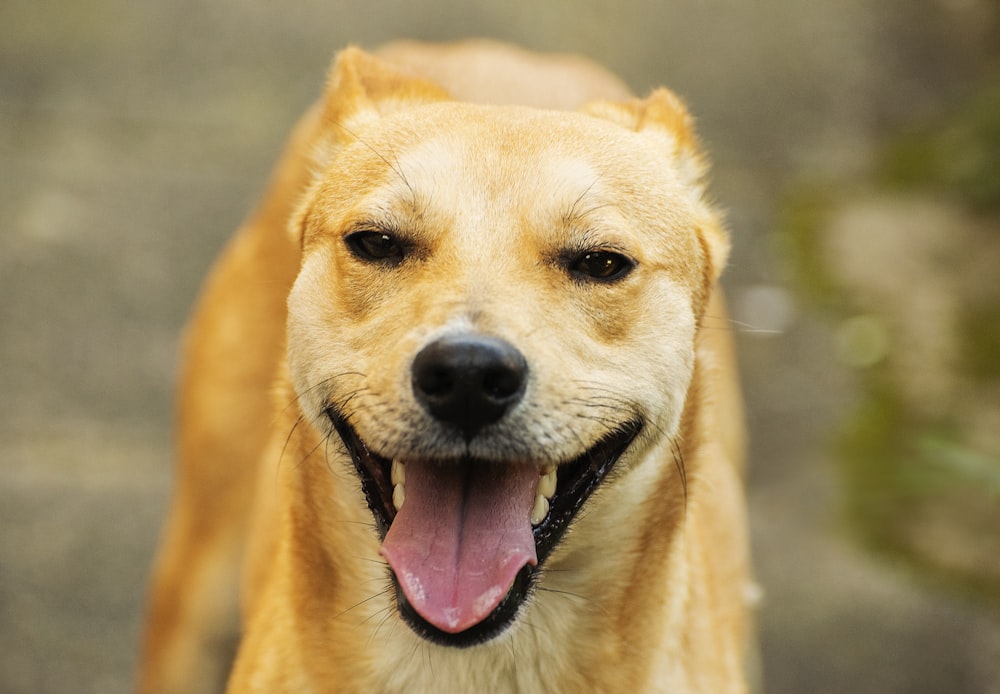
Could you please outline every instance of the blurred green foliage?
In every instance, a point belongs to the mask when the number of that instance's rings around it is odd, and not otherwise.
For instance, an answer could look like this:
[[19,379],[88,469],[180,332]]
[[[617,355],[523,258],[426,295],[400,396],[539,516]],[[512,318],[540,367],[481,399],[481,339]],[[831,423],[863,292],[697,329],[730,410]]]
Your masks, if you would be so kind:
[[899,136],[889,143],[880,163],[878,179],[887,186],[907,190],[917,189],[946,191],[957,196],[974,210],[985,212],[1000,212],[1000,77],[995,83],[981,90],[967,103],[941,121],[918,128]]
[[[967,413],[1000,408],[1000,271],[995,282],[981,282],[988,290],[961,297],[957,326],[958,354],[950,378],[964,394],[962,413],[929,415],[927,409],[908,399],[902,382],[909,377],[894,363],[900,351],[911,347],[896,340],[887,358],[858,370],[861,399],[839,433],[835,450],[845,482],[845,516],[852,531],[879,555],[893,558],[934,579],[1000,606],[1000,431],[993,432],[993,441],[983,446],[983,427],[964,420]],[[886,315],[886,307],[874,308],[863,287],[851,286],[830,261],[826,239],[834,215],[860,197],[876,195],[932,198],[968,211],[976,221],[979,242],[1000,238],[1000,82],[999,78],[945,116],[889,139],[868,180],[801,185],[792,190],[785,202],[779,235],[791,258],[801,292],[843,324],[860,314],[874,313],[887,326],[900,323],[899,316]],[[973,256],[978,250],[972,244],[961,253]],[[962,273],[962,266],[934,270]]]

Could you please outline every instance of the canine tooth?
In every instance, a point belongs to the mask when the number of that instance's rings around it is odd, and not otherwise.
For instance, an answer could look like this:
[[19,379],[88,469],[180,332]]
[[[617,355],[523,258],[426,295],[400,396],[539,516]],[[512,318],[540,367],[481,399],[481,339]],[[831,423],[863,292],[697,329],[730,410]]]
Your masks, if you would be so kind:
[[549,502],[545,497],[539,494],[536,497],[534,505],[531,514],[531,522],[534,526],[538,524],[545,518],[549,511]]
[[403,484],[396,484],[393,489],[393,494],[392,499],[394,507],[398,512],[402,507],[405,500],[405,488]]
[[544,470],[540,477],[537,489],[537,494],[547,499],[551,499],[556,490],[556,470],[553,466]]
[[391,464],[391,481],[393,485],[400,485],[405,484],[405,464],[397,460],[393,460]]

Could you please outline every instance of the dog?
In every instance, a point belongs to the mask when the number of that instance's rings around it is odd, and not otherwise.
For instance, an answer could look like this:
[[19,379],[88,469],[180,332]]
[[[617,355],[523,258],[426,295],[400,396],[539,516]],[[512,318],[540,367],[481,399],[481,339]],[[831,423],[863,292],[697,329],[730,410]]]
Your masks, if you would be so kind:
[[352,46],[337,55],[324,96],[297,125],[260,205],[230,242],[208,279],[186,333],[178,402],[178,480],[152,582],[139,685],[141,692],[547,692],[744,692],[751,619],[743,594],[750,575],[742,479],[744,430],[731,338],[718,279],[730,247],[718,213],[705,198],[706,164],[682,100],[664,88],[637,99],[612,74],[580,58],[541,55],[483,40],[442,46],[397,42],[372,55]]

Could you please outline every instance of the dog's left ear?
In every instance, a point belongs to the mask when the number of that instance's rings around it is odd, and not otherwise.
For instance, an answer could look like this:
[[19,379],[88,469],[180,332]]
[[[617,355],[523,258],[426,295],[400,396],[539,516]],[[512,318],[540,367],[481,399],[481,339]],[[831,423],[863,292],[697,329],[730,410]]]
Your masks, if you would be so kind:
[[[693,121],[683,101],[667,88],[655,89],[646,99],[634,99],[624,102],[593,102],[583,107],[583,112],[616,123],[625,128],[659,139],[669,152],[670,164],[674,167],[682,181],[696,190],[703,197],[708,163],[701,150],[693,128]],[[707,253],[713,282],[726,264],[730,248],[729,240],[717,215],[713,211],[700,226],[702,241]]]

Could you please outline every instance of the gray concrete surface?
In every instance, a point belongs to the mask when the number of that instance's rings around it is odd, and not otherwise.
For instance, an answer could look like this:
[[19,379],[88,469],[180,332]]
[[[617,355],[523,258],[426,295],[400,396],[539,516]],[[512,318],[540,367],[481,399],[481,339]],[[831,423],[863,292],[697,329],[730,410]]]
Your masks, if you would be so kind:
[[935,590],[852,545],[837,525],[839,490],[827,443],[852,399],[851,374],[835,360],[829,326],[788,292],[786,260],[770,240],[783,188],[799,178],[862,172],[880,138],[913,119],[932,115],[981,79],[996,31],[996,4],[985,0],[756,0],[481,2],[404,0],[260,3],[183,0],[162,3],[115,0],[6,0],[0,6],[0,524],[0,693],[120,692],[130,689],[144,585],[170,483],[170,403],[178,333],[205,269],[255,198],[291,123],[318,91],[333,49],[352,41],[370,46],[395,37],[442,39],[484,34],[547,50],[583,52],[610,66],[640,92],[663,81],[688,98],[716,164],[715,195],[729,211],[737,249],[727,280],[741,321],[751,326],[739,332],[753,439],[750,490],[756,563],[765,594],[759,618],[766,691],[780,693],[1000,693],[1000,616]]

